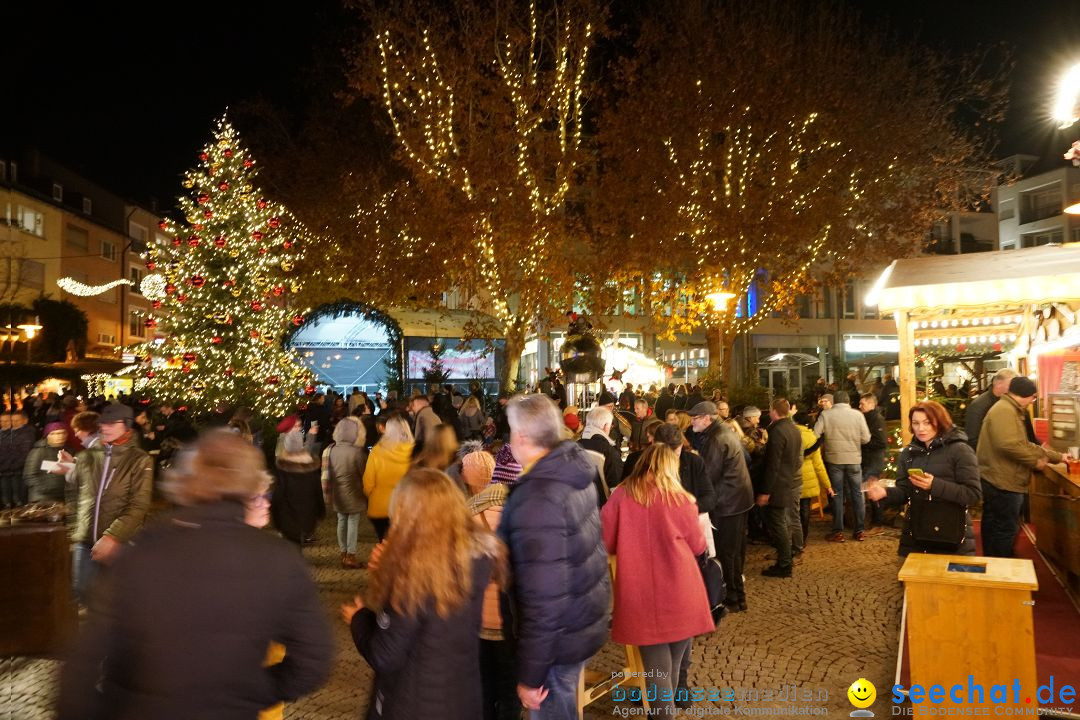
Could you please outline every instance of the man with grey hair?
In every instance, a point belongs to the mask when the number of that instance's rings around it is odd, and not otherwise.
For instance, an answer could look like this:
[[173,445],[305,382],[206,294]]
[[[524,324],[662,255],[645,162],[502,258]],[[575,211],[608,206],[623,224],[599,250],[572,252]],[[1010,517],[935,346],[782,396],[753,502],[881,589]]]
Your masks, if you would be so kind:
[[583,666],[607,641],[611,591],[606,551],[602,542],[595,482],[598,472],[584,449],[562,437],[563,418],[549,397],[532,394],[513,397],[507,405],[512,453],[524,470],[504,508],[497,535],[507,544],[513,584],[509,591],[511,616],[504,626],[516,636],[517,691],[522,704],[541,720],[577,717],[576,691]]
[[993,377],[989,388],[970,402],[965,414],[965,430],[970,446],[977,451],[980,432],[985,417],[990,408],[1007,392],[1011,381],[1018,373],[1010,368],[1001,368]]
[[833,528],[827,539],[834,542],[844,542],[843,528],[844,520],[844,494],[850,497],[855,518],[854,538],[857,542],[865,540],[865,502],[862,489],[862,446],[872,440],[865,416],[849,404],[850,400],[846,391],[836,391],[833,395],[836,404],[824,408],[819,415],[814,427],[814,434],[823,438],[822,452],[830,482],[835,493]]
[[599,492],[598,502],[602,506],[607,498],[607,494],[621,481],[623,474],[623,462],[620,451],[616,446],[610,435],[611,426],[614,420],[612,413],[607,407],[599,406],[590,410],[587,414],[585,428],[579,441],[579,445],[584,448],[600,454],[604,458],[603,469],[603,478],[606,484],[606,492]]

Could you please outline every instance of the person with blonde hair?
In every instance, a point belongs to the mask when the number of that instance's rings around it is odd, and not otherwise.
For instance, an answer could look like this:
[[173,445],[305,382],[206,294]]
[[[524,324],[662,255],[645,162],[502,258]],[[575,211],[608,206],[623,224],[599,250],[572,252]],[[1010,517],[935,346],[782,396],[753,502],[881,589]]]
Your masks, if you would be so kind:
[[[271,483],[261,451],[231,431],[219,428],[206,434],[180,455],[162,485],[167,496],[179,506],[170,516],[141,532],[132,551],[118,555],[106,579],[109,600],[100,611],[91,613],[74,652],[62,671],[57,715],[63,720],[91,717],[159,718],[256,717],[260,710],[314,691],[328,679],[335,651],[330,629],[305,562],[286,542],[245,522],[256,515],[265,523],[265,495]],[[262,667],[271,642],[287,647],[288,659],[278,666]]]
[[684,661],[694,636],[714,631],[715,627],[696,557],[706,551],[706,538],[699,522],[695,498],[683,488],[679,478],[679,462],[676,453],[665,443],[654,443],[646,448],[631,474],[612,494],[600,513],[604,544],[616,560],[612,641],[639,646],[647,677],[655,687],[653,707],[674,716],[676,689],[685,688]]
[[459,445],[456,433],[452,425],[448,424],[440,424],[435,429],[434,434],[429,437],[428,441],[413,460],[413,467],[430,468],[446,472],[449,467],[455,463]]
[[474,720],[482,716],[479,638],[485,589],[492,577],[504,582],[507,550],[493,534],[473,521],[460,491],[445,474],[434,469],[414,468],[400,480],[390,506],[393,522],[365,594],[342,606],[342,616],[350,628],[356,648],[375,671],[375,685],[367,718],[443,718],[447,720]]
[[332,445],[324,451],[322,455],[324,491],[327,507],[333,507],[337,514],[337,534],[342,568],[361,568],[364,564],[356,560],[357,540],[360,515],[366,508],[366,501],[363,490],[363,479],[368,454],[365,448],[366,432],[361,420],[353,415],[341,419],[334,429]]
[[482,431],[486,421],[485,415],[478,399],[471,394],[462,404],[459,414],[462,432],[462,436],[464,440],[478,440],[482,438]]
[[406,420],[398,413],[393,413],[387,417],[383,435],[369,454],[363,474],[363,488],[368,500],[367,516],[374,526],[379,540],[383,540],[387,536],[390,522],[389,508],[391,496],[398,483],[410,468],[414,443],[413,435]]

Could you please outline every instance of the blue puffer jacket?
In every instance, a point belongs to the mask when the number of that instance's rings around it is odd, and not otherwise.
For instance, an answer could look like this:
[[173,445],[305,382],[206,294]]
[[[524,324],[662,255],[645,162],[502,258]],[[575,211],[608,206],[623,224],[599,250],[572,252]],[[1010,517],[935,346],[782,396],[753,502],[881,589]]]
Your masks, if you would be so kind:
[[594,477],[598,471],[583,449],[571,441],[564,441],[541,459],[520,480],[509,495],[497,532],[508,546],[512,578],[510,610],[512,617],[504,624],[517,642],[518,681],[531,688],[541,687],[551,666],[583,662],[607,642],[611,591],[606,551],[603,546]]

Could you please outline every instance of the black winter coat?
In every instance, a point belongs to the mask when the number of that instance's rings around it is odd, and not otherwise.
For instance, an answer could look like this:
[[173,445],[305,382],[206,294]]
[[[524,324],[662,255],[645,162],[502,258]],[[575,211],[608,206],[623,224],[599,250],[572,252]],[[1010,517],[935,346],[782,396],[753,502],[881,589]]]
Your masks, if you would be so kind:
[[587,661],[607,642],[611,589],[606,551],[602,541],[600,521],[593,479],[596,468],[581,448],[571,441],[564,441],[538,461],[510,492],[497,532],[508,546],[512,580],[509,618],[505,618],[505,629],[517,642],[518,681],[531,688],[541,687],[551,666]]
[[731,429],[727,428],[719,421],[714,421],[701,434],[701,457],[704,462],[707,475],[715,491],[716,499],[712,514],[718,517],[726,517],[736,515],[750,510],[754,503],[753,491],[744,451],[739,439]]
[[321,461],[313,459],[310,463],[304,464],[278,458],[275,469],[275,483],[272,494],[271,514],[275,526],[285,538],[297,544],[302,544],[303,539],[313,533],[319,519],[325,516],[325,506],[320,480]]
[[[607,438],[600,434],[597,434],[577,441],[584,448],[598,452],[604,456],[604,478],[610,492],[620,483],[624,476],[623,469],[623,462],[620,451]],[[600,498],[601,506],[607,498]]]
[[368,720],[383,719],[444,718],[448,720],[473,720],[482,716],[479,643],[484,592],[491,578],[492,560],[484,556],[474,559],[471,595],[465,605],[447,617],[441,619],[431,606],[413,617],[400,615],[392,610],[377,613],[365,608],[355,614],[350,626],[355,646],[375,671],[375,683],[367,716]]
[[665,421],[667,410],[674,408],[674,396],[665,389],[661,393],[656,402],[654,409],[654,416],[661,421]]
[[[289,702],[320,687],[329,676],[335,650],[328,622],[306,564],[299,553],[282,540],[243,523],[244,508],[240,503],[224,501],[180,509],[139,533],[136,545],[118,556],[104,588],[103,613],[92,613],[72,657],[62,671],[59,707],[60,720],[83,720],[106,717],[116,720],[189,720],[255,720],[260,710],[284,700]],[[286,646],[284,662],[263,668],[270,641]],[[101,692],[95,687],[103,674]]]
[[[965,540],[955,554],[962,555],[974,555],[976,551],[975,538],[969,509],[981,502],[982,497],[978,463],[974,452],[968,444],[966,433],[955,427],[943,436],[934,439],[927,446],[915,439],[902,451],[898,460],[896,487],[888,488],[885,502],[892,505],[901,505],[913,499],[952,502],[969,508]],[[944,552],[939,548],[929,548],[918,545],[913,539],[911,529],[911,512],[910,510],[900,539],[899,554],[905,556],[911,552]],[[910,467],[915,467],[934,477],[929,493],[915,487],[907,476]]]
[[988,389],[970,402],[965,413],[965,431],[968,438],[968,442],[972,449],[976,450],[983,421],[990,408],[1000,399],[993,394],[992,389]]
[[697,455],[684,448],[680,455],[679,477],[683,488],[694,495],[699,513],[706,513],[712,511],[716,503],[716,491],[708,477],[704,461]]
[[765,450],[764,470],[761,493],[769,496],[769,505],[773,507],[790,507],[794,501],[797,504],[802,485],[803,446],[801,433],[792,420],[785,418],[771,424],[768,431],[769,437]]

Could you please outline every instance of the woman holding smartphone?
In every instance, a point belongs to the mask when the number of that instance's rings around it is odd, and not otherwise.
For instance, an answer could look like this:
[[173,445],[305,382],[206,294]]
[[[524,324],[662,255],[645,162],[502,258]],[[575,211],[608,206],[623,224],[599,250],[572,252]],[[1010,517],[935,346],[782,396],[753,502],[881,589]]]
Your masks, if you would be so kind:
[[[954,426],[948,411],[938,402],[926,401],[915,404],[908,413],[913,440],[901,453],[898,461],[896,485],[892,489],[873,484],[865,491],[871,501],[884,500],[886,504],[897,506],[911,502],[899,546],[899,554],[905,556],[911,552],[976,555],[975,539],[969,512],[964,510],[981,502],[981,489],[978,463],[974,452],[968,444],[966,433]],[[927,536],[937,529],[948,535],[947,524],[954,521],[964,525],[955,544],[943,537],[938,541]],[[925,522],[932,513],[934,518],[932,523]]]

